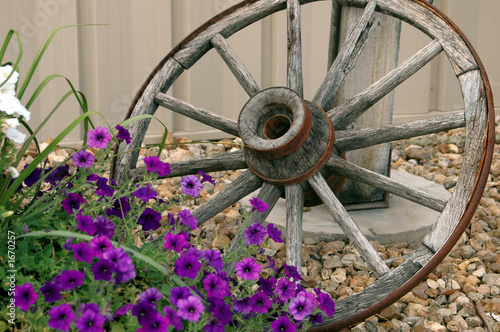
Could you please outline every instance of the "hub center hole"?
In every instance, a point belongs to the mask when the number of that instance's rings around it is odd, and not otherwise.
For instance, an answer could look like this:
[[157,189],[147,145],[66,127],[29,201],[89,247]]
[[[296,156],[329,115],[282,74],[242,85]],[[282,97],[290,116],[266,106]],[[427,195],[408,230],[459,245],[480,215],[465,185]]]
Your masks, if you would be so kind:
[[278,114],[269,118],[265,123],[263,127],[263,134],[265,138],[270,140],[278,138],[282,136],[290,129],[292,121],[287,115]]

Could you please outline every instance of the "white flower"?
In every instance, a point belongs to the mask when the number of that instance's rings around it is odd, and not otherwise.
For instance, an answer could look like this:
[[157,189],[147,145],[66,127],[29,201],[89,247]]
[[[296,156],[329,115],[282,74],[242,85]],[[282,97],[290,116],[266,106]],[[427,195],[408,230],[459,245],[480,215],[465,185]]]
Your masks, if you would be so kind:
[[19,120],[16,118],[7,118],[9,119],[5,119],[4,121],[8,126],[13,128],[16,129],[19,125]]
[[8,128],[5,133],[7,137],[17,144],[21,144],[25,141],[26,137],[27,136],[16,129],[12,127],[8,127]]
[[18,177],[19,175],[19,173],[16,168],[15,168],[11,166],[8,169],[8,170],[10,173],[12,178],[14,179]]
[[0,94],[0,111],[2,111],[9,115],[13,115],[15,113],[23,117],[25,121],[29,121],[30,117],[30,112],[24,107],[16,96],[7,94]]
[[[13,71],[13,67],[9,65],[5,65],[7,66],[0,67],[0,84],[2,84],[7,78],[11,73]],[[13,84],[17,83],[19,75],[19,73],[14,71],[14,72],[10,78],[8,80],[6,84]]]
[[0,87],[0,95],[10,95],[15,96],[16,92],[15,91],[15,85],[10,83],[6,83]]

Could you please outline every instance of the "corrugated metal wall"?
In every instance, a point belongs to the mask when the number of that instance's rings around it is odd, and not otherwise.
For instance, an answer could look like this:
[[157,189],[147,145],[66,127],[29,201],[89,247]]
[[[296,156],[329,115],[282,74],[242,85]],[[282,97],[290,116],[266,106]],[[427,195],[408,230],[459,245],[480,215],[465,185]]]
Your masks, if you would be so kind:
[[[144,80],[160,60],[181,40],[201,24],[238,0],[84,0],[0,0],[2,11],[0,23],[0,36],[5,36],[9,29],[18,29],[23,40],[24,54],[21,66],[21,81],[43,40],[47,39],[52,31],[63,26],[77,24],[102,24],[106,25],[70,27],[60,31],[53,40],[23,101],[43,78],[51,74],[61,74],[71,80],[88,98],[90,109],[100,111],[111,125],[119,124],[136,92]],[[463,106],[457,82],[443,54],[420,71],[396,90],[395,105],[395,121],[405,121],[460,110]],[[179,78],[169,93],[196,106],[236,119],[241,108],[248,98],[215,51],[211,51]],[[261,88],[286,84],[286,18],[282,12],[262,20],[237,33],[228,40],[249,69]],[[499,21],[496,16],[500,11],[500,0],[436,0],[435,5],[446,13],[466,34],[482,59],[489,75],[496,99],[499,101],[500,65],[497,59],[500,50]],[[305,97],[310,99],[326,74],[331,0],[304,6],[302,15],[303,31]],[[157,112],[157,116],[176,134],[198,139],[220,138],[220,134],[213,129],[164,110]],[[30,109],[33,115],[29,125],[35,128],[70,88],[63,79],[56,79],[49,85]],[[72,100],[68,100],[40,134],[41,138],[55,136],[78,115],[78,104]],[[429,42],[429,38],[403,23],[399,61],[403,61]],[[148,141],[153,141],[161,135],[162,127],[155,123],[148,132]],[[81,129],[72,133],[66,143],[78,142],[82,134]],[[5,60],[13,61],[18,53],[14,42]]]

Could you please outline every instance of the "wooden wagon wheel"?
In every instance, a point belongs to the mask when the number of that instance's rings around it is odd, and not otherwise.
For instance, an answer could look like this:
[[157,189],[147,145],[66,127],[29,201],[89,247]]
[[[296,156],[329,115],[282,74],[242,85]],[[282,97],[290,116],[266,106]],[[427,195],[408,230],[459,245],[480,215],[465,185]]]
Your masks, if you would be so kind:
[[[490,168],[494,141],[494,116],[492,95],[486,74],[477,55],[459,29],[437,9],[423,0],[337,0],[337,4],[364,8],[363,13],[351,30],[312,102],[302,100],[302,83],[300,6],[316,0],[248,0],[226,10],[203,25],[174,48],[150,75],[133,102],[127,117],[153,113],[162,106],[232,135],[241,137],[247,146],[244,151],[173,164],[171,176],[179,176],[203,170],[207,172],[235,169],[251,168],[193,213],[200,224],[260,187],[259,197],[270,205],[270,211],[284,190],[287,203],[287,263],[300,266],[302,215],[304,203],[304,187],[308,186],[314,190],[377,277],[374,284],[360,292],[338,301],[336,314],[314,330],[332,330],[355,323],[373,314],[394,302],[425,278],[449,252],[467,226],[480,200]],[[325,180],[325,174],[331,174],[366,183],[440,212],[439,217],[416,251],[407,256],[401,265],[391,271],[360,231]],[[465,126],[466,136],[464,160],[456,187],[450,199],[446,201],[353,164],[339,157],[343,152],[393,141],[452,129]],[[461,114],[355,131],[346,129],[353,121],[384,96],[438,55],[441,51],[445,52],[459,81],[466,110]],[[401,19],[427,34],[432,40],[429,44],[376,82],[348,101],[330,110],[322,110],[332,100],[364,41],[367,32],[373,25],[372,19],[374,10]],[[288,14],[288,87],[274,87],[262,91],[226,40],[232,34],[270,14],[286,8]],[[166,94],[173,82],[212,48],[216,49],[250,97],[242,111],[238,122],[196,107]],[[120,183],[131,177],[139,178],[144,170],[134,169],[139,151],[119,155],[114,166],[114,176]],[[148,120],[130,125],[132,144],[120,146],[119,152],[124,153],[140,146],[146,133]],[[254,214],[252,222],[263,222],[267,214]],[[240,233],[234,241],[242,238]]]

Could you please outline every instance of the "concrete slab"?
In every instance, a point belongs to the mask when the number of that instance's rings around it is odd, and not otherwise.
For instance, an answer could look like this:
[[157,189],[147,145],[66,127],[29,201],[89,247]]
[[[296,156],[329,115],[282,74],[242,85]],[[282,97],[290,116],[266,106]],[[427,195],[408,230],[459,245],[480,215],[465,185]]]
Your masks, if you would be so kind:
[[[440,213],[394,195],[390,195],[388,208],[366,210],[348,211],[351,216],[366,237],[371,241],[378,241],[382,244],[397,243],[401,242],[412,243],[420,242],[436,220]],[[318,240],[326,241],[335,240],[346,240],[347,238],[330,214],[324,205],[314,207],[303,213],[303,237],[308,237]],[[391,170],[391,177],[396,180],[407,184],[446,200],[450,197],[451,193],[439,184],[405,172]],[[266,221],[273,223],[283,231],[286,226],[286,202],[283,198],[279,200]],[[258,190],[241,200],[242,208],[250,208],[249,200],[257,195]]]

